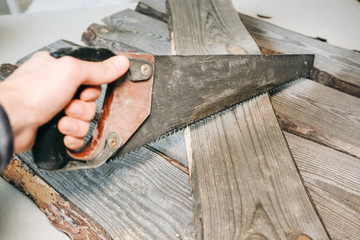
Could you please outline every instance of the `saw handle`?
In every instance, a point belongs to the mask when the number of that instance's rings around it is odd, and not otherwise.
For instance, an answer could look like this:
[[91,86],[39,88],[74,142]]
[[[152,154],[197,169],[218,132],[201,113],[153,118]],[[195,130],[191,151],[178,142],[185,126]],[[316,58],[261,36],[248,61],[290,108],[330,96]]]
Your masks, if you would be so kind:
[[[46,170],[61,170],[82,169],[99,166],[119,150],[119,149],[142,123],[150,113],[150,109],[144,114],[140,113],[141,122],[131,121],[137,126],[125,126],[134,132],[127,131],[124,135],[123,130],[118,127],[119,123],[115,121],[110,121],[113,119],[119,120],[117,115],[122,114],[115,110],[126,111],[123,107],[124,103],[132,100],[127,91],[135,91],[131,89],[148,89],[151,99],[152,83],[151,81],[151,89],[145,87],[147,80],[153,77],[153,66],[154,64],[152,55],[123,54],[129,58],[130,64],[129,71],[119,79],[109,84],[108,84],[102,111],[91,139],[86,146],[76,151],[71,151],[67,149],[63,143],[64,135],[58,131],[57,125],[60,119],[65,115],[64,110],[59,113],[52,119],[38,129],[35,143],[32,150],[35,164],[40,168]],[[51,53],[51,56],[58,58],[65,56],[71,56],[82,60],[98,62],[103,61],[115,55],[111,50],[101,48],[75,47],[73,48],[65,48]],[[79,98],[81,92],[87,86],[81,86],[74,96],[74,99]],[[137,100],[138,96],[134,96],[135,98],[132,102],[140,104],[144,104],[141,100]],[[127,108],[138,108],[140,107],[131,105]],[[126,99],[118,97],[123,94]],[[141,92],[138,95],[147,95]],[[136,116],[136,111],[133,110]]]

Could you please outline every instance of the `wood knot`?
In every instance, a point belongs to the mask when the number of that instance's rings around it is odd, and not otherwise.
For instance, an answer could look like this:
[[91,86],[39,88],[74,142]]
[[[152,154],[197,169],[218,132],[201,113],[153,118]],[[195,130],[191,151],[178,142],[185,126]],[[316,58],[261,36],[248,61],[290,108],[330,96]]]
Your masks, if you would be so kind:
[[294,239],[295,240],[312,240],[310,237],[305,234],[301,234],[297,235]]

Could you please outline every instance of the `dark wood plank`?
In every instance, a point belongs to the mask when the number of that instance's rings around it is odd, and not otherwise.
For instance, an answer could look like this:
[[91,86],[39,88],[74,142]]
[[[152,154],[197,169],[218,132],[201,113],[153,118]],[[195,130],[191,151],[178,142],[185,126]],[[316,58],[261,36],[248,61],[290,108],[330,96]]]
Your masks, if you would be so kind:
[[169,39],[169,34],[167,24],[131,10],[127,9],[128,10],[121,11],[103,19],[103,24],[92,24],[83,35],[82,39],[87,45],[96,46],[100,46],[108,48],[118,52],[130,51],[152,53],[150,54],[168,55],[171,53]]
[[[268,95],[262,95],[235,107],[227,111],[209,118],[200,123],[191,126],[185,129],[191,181],[194,203],[194,210],[197,239],[248,239],[252,238],[271,239],[311,239],[329,239],[310,201],[296,169],[290,153],[274,114]],[[242,26],[230,2],[222,1],[176,1],[169,0],[171,32],[173,39],[173,53],[190,54],[210,54],[229,53],[227,45],[239,46],[243,50],[243,46],[251,46],[244,51],[235,51],[239,53],[258,53],[258,47],[248,40],[249,35],[246,30],[232,27],[237,26]],[[232,29],[232,37],[224,33],[226,29]],[[224,17],[234,14],[236,19]],[[241,35],[242,39],[234,37]],[[290,184],[284,186],[285,181]]]
[[213,54],[231,54],[260,53],[256,44],[249,34],[244,26],[239,19],[237,14],[232,5],[232,2],[227,0],[209,1],[204,0],[196,1],[179,1],[169,0],[169,25],[172,36],[174,42],[173,47],[173,54],[184,55]]
[[247,29],[253,37],[256,42],[264,52],[271,51],[269,52],[288,53],[312,53],[316,55],[314,66],[315,68],[313,75],[314,80],[326,85],[336,88],[344,92],[360,97],[360,53],[330,45],[315,39],[308,37],[302,35],[271,24],[242,14],[239,15]]
[[[191,174],[191,179],[195,204],[195,216],[200,217],[195,224],[202,225],[202,238],[209,239],[329,239],[310,201],[303,185],[276,119],[269,97],[265,94],[245,102],[233,110],[229,110],[217,117],[206,119],[202,125],[192,127],[186,131],[188,141],[187,143]],[[210,141],[211,144],[204,144]]]
[[100,226],[82,211],[67,200],[66,200],[50,186],[46,183],[32,171],[29,168],[23,161],[16,157],[14,157],[1,175],[6,180],[11,183],[17,188],[22,191],[33,200],[49,219],[52,224],[60,230],[66,233],[70,238],[75,240],[108,239],[112,239],[101,226]]
[[168,15],[166,11],[165,2],[165,0],[142,0],[141,2],[140,0],[135,10],[136,11],[148,16],[149,16],[161,21],[168,22]]
[[353,156],[360,157],[360,99],[328,87],[307,79],[292,82],[272,95],[272,102],[282,129],[295,134],[346,153]]
[[360,233],[360,159],[339,152],[319,144],[315,144],[303,138],[285,132],[286,138],[292,153],[305,184],[329,233],[331,238],[340,240],[347,239],[359,239]]

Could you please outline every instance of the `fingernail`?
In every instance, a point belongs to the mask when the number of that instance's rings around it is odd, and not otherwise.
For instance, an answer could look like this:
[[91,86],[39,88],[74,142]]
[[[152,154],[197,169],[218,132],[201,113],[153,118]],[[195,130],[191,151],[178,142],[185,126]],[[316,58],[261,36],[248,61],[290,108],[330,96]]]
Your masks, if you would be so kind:
[[75,116],[79,116],[81,115],[83,110],[81,106],[79,104],[75,103],[71,104],[67,110],[67,113],[70,115]]
[[63,131],[63,132],[70,133],[76,132],[77,126],[73,121],[67,120],[64,119],[62,122],[61,127]]

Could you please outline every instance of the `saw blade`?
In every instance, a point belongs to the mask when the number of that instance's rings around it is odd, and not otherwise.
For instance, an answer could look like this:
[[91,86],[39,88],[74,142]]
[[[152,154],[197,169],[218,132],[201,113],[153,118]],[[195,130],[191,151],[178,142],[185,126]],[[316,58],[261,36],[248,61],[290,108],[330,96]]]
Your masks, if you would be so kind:
[[152,101],[151,114],[124,146],[119,150],[117,157],[133,151],[144,145],[155,141],[208,117],[223,111],[254,96],[261,94],[290,82],[310,75],[314,60],[314,55],[234,55],[178,56],[155,56],[155,71]]

